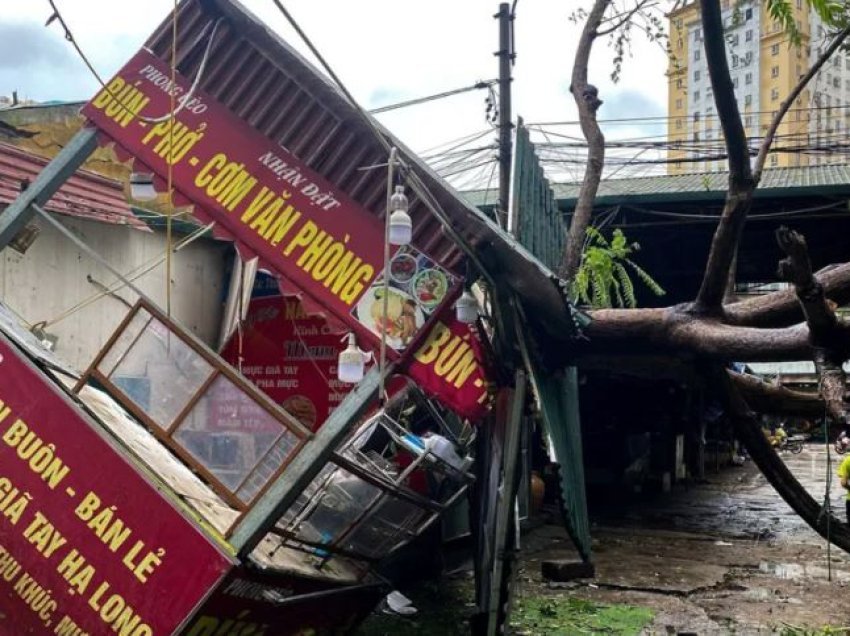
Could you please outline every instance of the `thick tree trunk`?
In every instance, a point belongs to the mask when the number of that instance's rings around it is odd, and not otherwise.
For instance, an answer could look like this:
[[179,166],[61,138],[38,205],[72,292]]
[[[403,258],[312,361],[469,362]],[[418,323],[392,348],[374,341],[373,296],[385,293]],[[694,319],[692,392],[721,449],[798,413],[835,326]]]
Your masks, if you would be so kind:
[[605,149],[605,139],[597,122],[596,113],[602,102],[599,100],[596,88],[588,84],[588,66],[591,52],[606,10],[610,4],[610,0],[595,0],[592,8],[587,17],[577,48],[573,68],[570,88],[578,109],[581,128],[588,145],[588,156],[586,169],[568,232],[559,274],[562,279],[569,281],[573,280],[580,266],[584,243],[604,165]]

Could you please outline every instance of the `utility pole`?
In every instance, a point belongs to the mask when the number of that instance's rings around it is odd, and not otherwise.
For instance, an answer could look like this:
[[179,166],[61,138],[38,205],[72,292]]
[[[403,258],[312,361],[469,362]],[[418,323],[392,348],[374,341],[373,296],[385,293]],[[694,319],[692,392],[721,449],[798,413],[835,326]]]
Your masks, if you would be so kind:
[[511,92],[511,69],[515,55],[513,50],[512,25],[514,17],[508,3],[500,3],[499,11],[495,16],[499,22],[499,50],[496,54],[499,58],[499,196],[497,217],[500,227],[508,229],[508,215],[512,153]]

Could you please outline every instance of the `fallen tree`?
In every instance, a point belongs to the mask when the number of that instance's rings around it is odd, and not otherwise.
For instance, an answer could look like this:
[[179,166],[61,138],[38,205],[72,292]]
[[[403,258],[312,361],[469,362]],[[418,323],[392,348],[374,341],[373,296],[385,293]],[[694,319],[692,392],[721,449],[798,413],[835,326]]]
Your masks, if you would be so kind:
[[[705,56],[729,166],[729,180],[724,206],[712,240],[701,284],[692,302],[659,309],[604,309],[589,311],[592,321],[585,331],[589,341],[580,346],[579,357],[598,363],[607,356],[667,356],[692,366],[721,401],[734,424],[736,433],[769,481],[792,508],[817,531],[850,552],[850,528],[833,518],[828,524],[824,510],[800,485],[765,439],[754,412],[815,416],[826,414],[835,422],[848,422],[848,404],[843,363],[850,358],[850,325],[835,315],[835,306],[850,302],[850,263],[836,265],[813,274],[804,237],[784,227],[776,233],[778,245],[786,257],[779,264],[778,277],[790,284],[791,289],[736,303],[729,303],[727,291],[734,287],[735,265],[740,239],[776,133],[786,114],[817,73],[850,37],[850,9],[844,4],[810,0],[810,4],[833,31],[829,45],[821,51],[776,112],[756,152],[752,152],[739,111],[727,59],[726,41],[720,0],[699,0]],[[604,167],[605,140],[597,122],[597,111],[602,103],[596,89],[588,83],[588,64],[595,40],[646,17],[658,5],[640,0],[626,9],[610,0],[594,0],[591,10],[580,13],[585,22],[574,62],[571,87],[588,147],[588,164],[570,225],[560,272],[562,279],[572,280],[581,261],[581,252]],[[793,361],[813,360],[819,377],[819,396],[797,393],[727,372],[728,362]],[[790,40],[801,45],[789,0],[767,0],[767,11],[786,31]]]

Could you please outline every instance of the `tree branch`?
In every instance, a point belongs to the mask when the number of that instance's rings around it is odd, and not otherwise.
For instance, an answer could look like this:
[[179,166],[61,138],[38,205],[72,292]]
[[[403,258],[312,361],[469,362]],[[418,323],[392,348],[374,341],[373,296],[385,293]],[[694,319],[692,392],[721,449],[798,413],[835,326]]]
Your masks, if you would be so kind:
[[779,264],[779,277],[793,285],[810,330],[810,340],[813,350],[813,358],[820,380],[819,389],[831,417],[838,422],[847,422],[847,412],[844,399],[846,379],[842,366],[850,347],[837,319],[832,305],[826,297],[823,287],[813,275],[805,240],[802,235],[783,226],[776,233],[778,243],[787,256]]
[[[734,303],[724,307],[725,322],[740,326],[765,327],[784,327],[800,322],[804,317],[793,288]],[[850,262],[838,265],[832,265],[819,271],[815,276],[828,298],[839,306],[850,302]]]
[[[576,346],[578,353],[606,354],[677,355],[682,358],[690,356],[722,361],[784,361],[813,359],[808,327],[804,324],[778,329],[763,329],[728,325],[717,319],[689,312],[686,307],[673,307],[664,309],[611,309],[590,311],[591,323],[583,330],[590,342]],[[843,334],[850,334],[850,329],[842,325],[840,329]]]
[[824,412],[824,401],[816,394],[791,390],[783,386],[778,386],[766,383],[755,376],[728,371],[729,376],[734,384],[736,389],[752,409],[759,413],[774,415],[794,416],[810,418],[820,418]]
[[736,254],[740,237],[750,206],[755,185],[751,170],[747,139],[739,112],[726,56],[726,44],[719,0],[700,0],[706,59],[714,97],[728,155],[729,169],[729,187],[723,212],[713,238],[703,280],[696,301],[695,306],[698,312],[719,314],[731,266]]
[[737,437],[743,444],[761,471],[790,507],[819,534],[843,550],[850,552],[850,526],[833,517],[819,505],[799,482],[769,444],[761,430],[761,426],[738,392],[724,369],[712,366],[705,374],[709,385],[717,387],[721,403],[734,425]]
[[638,13],[646,8],[654,0],[641,0],[635,7],[627,11],[622,12],[609,18],[603,20],[602,23],[609,22],[612,20],[618,20],[613,24],[614,25],[601,30],[597,30],[596,37],[603,37],[616,31],[622,27],[627,23]]
[[587,79],[590,54],[605,12],[610,4],[610,0],[594,0],[594,4],[585,22],[577,48],[573,68],[570,88],[578,109],[581,128],[588,145],[588,159],[584,177],[573,213],[564,249],[559,275],[565,280],[572,281],[579,268],[587,229],[590,220],[604,165],[605,149],[605,140],[596,118],[596,112],[602,102],[598,98],[597,89],[588,84]]
[[850,34],[850,26],[848,26],[837,34],[830,46],[822,53],[780,106],[769,127],[760,146],[753,170],[753,179],[757,185],[760,181],[768,153],[772,144],[779,126],[790,107],[812,79],[829,59],[838,49],[844,41]]

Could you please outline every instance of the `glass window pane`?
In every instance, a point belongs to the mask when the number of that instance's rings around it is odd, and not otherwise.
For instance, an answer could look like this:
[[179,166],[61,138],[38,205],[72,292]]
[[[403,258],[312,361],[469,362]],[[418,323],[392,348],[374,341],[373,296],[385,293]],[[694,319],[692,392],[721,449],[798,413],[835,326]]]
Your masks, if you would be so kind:
[[146,385],[144,390],[128,391],[128,396],[161,428],[168,429],[178,415],[213,372],[213,368],[181,339],[172,333],[158,320],[154,319],[148,325],[135,343],[108,377],[119,387]]
[[417,506],[394,497],[387,497],[374,512],[357,527],[349,536],[345,538],[341,547],[354,553],[374,558],[383,557],[401,543],[409,540],[420,524],[426,517],[426,512]]
[[[271,475],[280,465],[295,445],[295,439],[272,415],[223,375],[218,375],[175,432],[174,439],[229,489],[234,493],[245,480],[244,490],[245,497],[249,498],[263,486],[262,475]],[[252,479],[246,480],[251,475]]]
[[136,338],[152,316],[145,309],[141,308],[130,321],[122,331],[98,365],[98,369],[104,376],[109,377],[118,361],[123,355]]
[[331,543],[352,525],[374,500],[381,495],[381,490],[338,467],[324,489],[313,499],[314,507],[294,531],[301,540],[320,544]]

